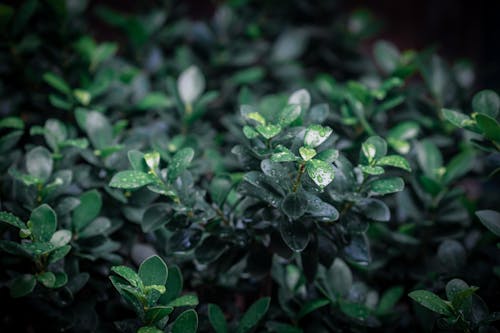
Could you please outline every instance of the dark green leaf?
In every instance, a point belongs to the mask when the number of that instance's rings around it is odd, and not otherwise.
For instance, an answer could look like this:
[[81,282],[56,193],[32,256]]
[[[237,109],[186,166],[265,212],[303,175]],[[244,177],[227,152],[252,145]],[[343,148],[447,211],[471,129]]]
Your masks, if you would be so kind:
[[437,295],[431,292],[424,290],[417,290],[408,294],[408,296],[421,305],[431,310],[432,311],[443,315],[450,316],[452,315],[452,311],[449,305]]
[[215,304],[209,304],[208,307],[208,317],[211,325],[215,332],[216,333],[226,333],[228,332],[227,327],[227,323],[224,314],[220,308],[220,307]]
[[171,332],[174,333],[194,333],[197,331],[198,323],[198,317],[195,311],[191,309],[184,312],[177,318],[173,324]]
[[141,171],[131,170],[127,170],[125,171],[121,171],[114,175],[109,184],[110,187],[126,189],[136,189],[153,183],[157,180],[155,176]]
[[101,210],[102,204],[102,198],[100,192],[96,190],[90,190],[80,195],[80,204],[73,210],[72,219],[73,227],[75,231],[80,231],[84,228],[98,216]]
[[253,327],[257,326],[259,322],[264,316],[268,310],[270,302],[270,297],[266,297],[260,299],[251,305],[249,309],[245,313],[242,318],[241,318],[236,331],[238,333],[245,333],[250,331]]
[[490,210],[480,210],[475,213],[476,215],[484,226],[496,235],[500,237],[500,213],[496,211]]
[[10,289],[10,294],[13,298],[17,298],[25,296],[32,292],[36,285],[36,279],[34,275],[28,274],[24,274],[14,279],[11,284]]
[[474,112],[480,113],[488,116],[495,119],[499,112],[500,108],[500,98],[494,91],[490,90],[482,90],[473,97],[472,104]]
[[167,266],[163,260],[159,256],[155,255],[148,258],[144,261],[140,265],[138,273],[143,282],[145,286],[156,285],[164,286],[166,282],[168,275],[168,270]]
[[57,217],[55,213],[49,205],[43,204],[32,211],[30,218],[29,225],[31,232],[33,236],[34,240],[42,242],[49,242],[52,236],[57,228]]
[[404,189],[404,182],[402,178],[398,177],[391,178],[387,178],[376,180],[370,183],[369,186],[370,191],[376,195],[384,195],[393,193],[401,191]]
[[176,153],[173,158],[168,168],[168,172],[167,173],[169,181],[173,181],[184,172],[191,162],[194,156],[194,150],[191,148],[183,148]]

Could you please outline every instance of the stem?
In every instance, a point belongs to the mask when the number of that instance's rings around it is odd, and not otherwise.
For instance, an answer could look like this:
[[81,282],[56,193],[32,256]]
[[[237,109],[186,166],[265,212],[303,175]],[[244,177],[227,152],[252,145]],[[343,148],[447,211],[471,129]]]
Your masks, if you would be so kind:
[[305,170],[305,163],[302,162],[299,167],[298,173],[295,181],[293,187],[293,192],[296,192],[300,183],[301,179],[302,176]]

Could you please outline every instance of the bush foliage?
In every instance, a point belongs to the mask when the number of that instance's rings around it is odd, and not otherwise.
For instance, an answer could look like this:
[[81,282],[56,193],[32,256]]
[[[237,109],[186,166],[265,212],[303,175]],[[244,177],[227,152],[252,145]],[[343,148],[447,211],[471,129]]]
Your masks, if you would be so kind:
[[[343,12],[335,0],[316,5],[303,1],[261,3],[258,7],[248,1],[231,1],[219,5],[211,18],[189,19],[184,5],[166,1],[130,14],[100,5],[89,7],[87,1],[27,0],[14,6],[0,5],[1,46],[0,119],[0,291],[3,307],[0,326],[11,332],[239,332],[498,332],[500,285],[500,221],[498,187],[500,156],[499,96],[493,90],[479,90],[474,83],[474,67],[466,61],[447,62],[432,50],[400,50],[389,41],[377,40],[368,54],[361,49],[381,24],[366,10]],[[106,41],[94,30],[96,25],[113,33]],[[333,16],[323,20],[325,11]]]

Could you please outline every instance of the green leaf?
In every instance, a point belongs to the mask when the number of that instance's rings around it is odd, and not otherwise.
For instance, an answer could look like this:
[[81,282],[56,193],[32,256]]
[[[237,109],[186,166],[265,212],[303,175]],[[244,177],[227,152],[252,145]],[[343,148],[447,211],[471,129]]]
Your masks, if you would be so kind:
[[0,128],[6,128],[23,130],[24,128],[24,123],[22,119],[18,117],[6,117],[0,120]]
[[34,275],[29,274],[25,274],[18,277],[13,280],[10,286],[10,293],[11,297],[16,298],[22,297],[27,295],[31,293],[34,289],[36,285],[36,279]]
[[279,115],[278,123],[283,127],[285,127],[289,125],[297,119],[301,114],[301,105],[292,104],[284,107],[281,111]]
[[72,217],[72,225],[75,231],[80,231],[83,229],[98,216],[101,210],[102,206],[102,198],[100,192],[96,190],[90,190],[80,195],[80,204],[73,210]]
[[377,199],[370,198],[366,198],[359,201],[356,206],[361,212],[364,216],[372,220],[382,222],[388,222],[390,219],[390,210],[388,206],[382,201]]
[[158,229],[170,221],[172,213],[172,209],[170,205],[163,203],[157,203],[149,206],[144,212],[142,216],[141,227],[144,232],[150,232]]
[[248,332],[253,328],[258,325],[259,322],[264,316],[268,310],[270,302],[270,297],[266,297],[258,300],[250,306],[250,307],[245,313],[241,319],[238,325],[236,332],[239,333],[244,333]]
[[381,158],[377,160],[376,164],[378,165],[385,166],[390,166],[398,168],[411,172],[411,168],[408,162],[404,157],[397,155],[390,155],[382,157]]
[[342,312],[348,316],[359,320],[363,320],[367,318],[370,314],[370,312],[368,308],[363,304],[341,301],[340,304],[340,308]]
[[171,332],[174,333],[194,333],[197,331],[198,323],[198,318],[197,314],[194,310],[190,309],[180,314],[173,324]]
[[320,125],[310,125],[306,130],[306,132],[304,138],[304,144],[307,146],[314,148],[320,145],[332,134],[333,130],[329,127],[324,127]]
[[138,329],[137,333],[164,333],[164,330],[161,330],[156,327],[152,326],[144,326]]
[[148,172],[148,167],[144,158],[145,154],[137,150],[129,150],[127,154],[128,159],[130,164],[134,170],[144,172]]
[[309,93],[306,89],[301,89],[296,91],[289,97],[288,102],[289,105],[299,105],[301,109],[301,112],[304,112],[308,110],[310,106],[311,102],[311,97]]
[[434,312],[447,316],[452,316],[453,314],[451,309],[448,303],[435,294],[426,290],[417,290],[408,294],[408,296],[421,305],[429,309]]
[[286,215],[291,219],[297,219],[302,216],[305,212],[307,208],[307,198],[300,192],[292,192],[287,195],[282,202],[281,208]]
[[184,295],[182,296],[177,298],[169,302],[168,306],[175,307],[191,306],[195,306],[199,304],[198,296],[194,295]]
[[191,66],[181,73],[177,81],[177,88],[181,99],[186,105],[190,105],[198,99],[203,92],[205,88],[205,78],[197,66]]
[[286,245],[292,250],[296,252],[300,252],[304,250],[309,242],[309,233],[307,229],[301,221],[295,221],[281,220],[279,225],[280,229],[280,233]]
[[68,244],[71,240],[72,235],[71,231],[67,230],[58,230],[51,236],[50,243],[57,247],[57,248],[62,247]]
[[500,237],[500,213],[496,211],[490,210],[481,210],[476,212],[475,213],[475,214],[479,219],[482,224],[493,233],[498,236]]
[[500,124],[493,118],[487,115],[481,114],[476,114],[475,118],[477,125],[484,135],[487,138],[493,141],[500,142]]
[[252,128],[252,127],[245,125],[243,128],[243,132],[245,136],[249,139],[253,139],[257,137],[258,137],[259,133]]
[[373,50],[375,59],[377,64],[383,72],[389,74],[395,71],[399,64],[399,60],[401,56],[399,51],[394,44],[384,40],[381,40],[376,42]]
[[300,147],[299,150],[299,152],[301,156],[304,161],[307,161],[315,157],[316,155],[316,150],[312,148],[306,147]]
[[346,263],[340,258],[336,258],[333,264],[330,268],[328,272],[329,281],[328,282],[331,286],[332,290],[338,295],[347,296],[352,286],[353,280],[352,272]]
[[103,149],[113,145],[113,129],[107,117],[105,117],[101,112],[91,111],[86,114],[85,123],[85,129],[87,133],[88,137],[92,144],[94,148],[99,149]]
[[183,148],[176,153],[173,157],[168,169],[167,173],[169,181],[173,181],[185,171],[191,162],[194,156],[194,150],[191,148]]
[[387,144],[385,140],[378,136],[372,136],[363,142],[362,147],[362,154],[360,158],[360,164],[369,165],[372,160],[377,160],[381,158],[387,154]]
[[385,173],[385,171],[382,167],[378,166],[371,166],[363,165],[359,165],[359,167],[363,173],[365,173],[371,175],[380,175]]
[[370,191],[377,195],[384,195],[401,191],[404,189],[404,182],[402,178],[398,177],[389,178],[379,179],[374,181],[369,184]]
[[26,154],[26,169],[30,175],[38,178],[44,181],[48,180],[52,172],[53,168],[53,160],[50,152],[46,148],[42,147],[36,147]]
[[317,159],[313,159],[306,163],[306,170],[309,176],[320,188],[324,188],[333,181],[334,177],[334,169],[332,165],[326,162]]
[[475,163],[475,152],[471,149],[469,149],[457,155],[450,161],[446,167],[446,171],[443,175],[442,179],[445,184],[449,184],[454,180],[458,179],[470,171],[473,167]]
[[52,236],[57,228],[57,217],[55,213],[51,207],[46,204],[43,204],[32,211],[28,224],[30,228],[32,234],[35,241],[44,242],[49,242]]
[[391,312],[393,308],[401,298],[404,292],[404,288],[401,286],[395,286],[385,291],[380,300],[377,307],[377,313],[382,314],[390,313]]
[[473,97],[472,104],[474,112],[480,113],[488,116],[495,119],[499,112],[500,108],[500,98],[494,91],[490,90],[482,90]]
[[164,109],[170,107],[174,105],[174,101],[162,92],[151,92],[148,94],[137,103],[137,108],[141,110]]
[[110,187],[126,189],[136,189],[153,183],[156,181],[156,177],[148,173],[143,172],[135,170],[128,170],[119,172],[113,176],[109,184]]
[[167,266],[163,260],[157,255],[153,255],[141,263],[138,273],[143,282],[144,286],[157,285],[165,285],[168,275],[168,270]]
[[[145,321],[149,323],[156,323],[163,320],[167,316],[171,313],[172,313],[174,309],[170,306],[155,306],[147,309],[145,313]],[[160,331],[163,332],[165,331]]]
[[16,227],[20,229],[25,229],[26,227],[25,223],[22,221],[16,216],[8,212],[2,211],[0,211],[0,222],[3,222]]
[[315,218],[319,221],[324,222],[331,222],[336,221],[339,217],[339,213],[337,209],[332,205],[326,202],[325,202],[315,195],[309,193],[305,193],[307,202],[307,213]]
[[168,269],[168,275],[166,284],[166,288],[167,292],[161,296],[160,302],[163,304],[169,304],[167,303],[176,298],[181,294],[183,287],[183,279],[182,274],[180,270],[177,266],[173,266]]
[[150,170],[155,170],[159,167],[160,161],[160,153],[155,151],[150,153],[144,154],[144,159]]
[[62,78],[55,74],[50,72],[46,72],[43,76],[44,81],[57,90],[64,94],[71,94],[71,89],[70,87]]
[[315,299],[307,302],[302,306],[297,315],[297,318],[300,319],[307,315],[308,314],[316,310],[329,304],[330,304],[330,300],[326,299]]
[[271,161],[274,162],[289,162],[298,160],[298,157],[294,154],[287,148],[281,145],[279,145],[275,148],[275,152],[271,155]]
[[215,332],[216,333],[227,333],[228,331],[227,327],[227,323],[223,312],[218,305],[214,304],[208,304],[208,317],[211,325]]
[[115,273],[127,281],[134,287],[136,287],[142,289],[144,288],[142,281],[140,277],[135,271],[130,268],[126,266],[113,266],[112,268],[111,266],[111,271]]
[[280,133],[282,129],[280,125],[270,124],[266,124],[268,125],[259,125],[255,128],[259,134],[260,134],[266,139],[270,139],[274,137]]
[[446,294],[449,301],[451,301],[452,305],[455,310],[460,310],[466,302],[471,301],[471,296],[480,288],[474,287],[469,287],[467,283],[462,280],[458,279],[452,279],[447,283],[446,288]]
[[417,160],[421,168],[426,176],[434,180],[439,179],[440,175],[440,169],[443,164],[443,159],[441,153],[437,147],[433,142],[428,139],[425,139],[418,143],[416,147],[417,156]]
[[37,275],[37,280],[44,286],[48,288],[54,288],[56,281],[56,277],[54,273],[49,271],[50,272],[47,272],[41,273]]
[[102,217],[98,217],[91,222],[84,228],[80,231],[79,236],[80,239],[83,239],[92,237],[100,235],[104,235],[107,230],[111,228],[112,224],[110,220],[108,218]]
[[453,110],[447,109],[442,109],[442,111],[444,118],[457,127],[462,128],[473,124],[473,120],[467,115]]

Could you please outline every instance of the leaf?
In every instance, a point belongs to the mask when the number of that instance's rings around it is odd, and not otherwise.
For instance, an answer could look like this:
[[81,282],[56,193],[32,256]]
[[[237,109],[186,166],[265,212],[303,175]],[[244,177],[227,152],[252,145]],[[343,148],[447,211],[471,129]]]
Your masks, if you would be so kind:
[[50,243],[54,245],[55,247],[59,248],[64,246],[68,244],[71,240],[72,235],[71,231],[67,230],[57,230],[52,236],[50,240]]
[[299,153],[303,160],[306,161],[307,161],[315,157],[316,155],[316,150],[312,148],[306,147],[300,147],[299,149]]
[[126,266],[113,266],[112,268],[111,266],[111,271],[118,275],[122,278],[124,279],[134,287],[138,288],[143,289],[143,283],[140,277],[135,271],[130,268]]
[[447,120],[455,126],[461,128],[465,127],[472,124],[473,120],[467,115],[460,112],[448,109],[442,109],[442,113],[445,119]]
[[[156,323],[163,320],[167,316],[171,313],[172,313],[174,309],[170,306],[155,306],[147,309],[145,313],[145,321],[151,323]],[[160,332],[164,332],[162,329]]]
[[211,325],[215,332],[216,333],[226,333],[228,332],[226,319],[225,318],[224,314],[218,305],[209,303],[211,304],[208,304],[208,317]]
[[250,331],[253,327],[257,326],[259,322],[264,316],[268,310],[270,302],[270,297],[265,297],[260,299],[253,303],[240,320],[236,332],[239,333],[245,333]]
[[377,199],[370,198],[366,198],[359,201],[356,205],[361,211],[364,216],[372,220],[382,222],[386,222],[390,221],[391,216],[389,207],[382,201]]
[[292,123],[301,115],[301,106],[296,104],[291,104],[286,106],[281,110],[281,111],[279,115],[278,123],[283,127],[289,126]]
[[496,211],[490,210],[481,210],[476,212],[475,213],[475,214],[479,219],[482,224],[493,233],[498,236],[500,237],[500,213]]
[[157,203],[149,206],[144,212],[142,217],[141,226],[143,232],[150,232],[158,229],[170,221],[172,213],[172,209],[170,205],[163,203]]
[[315,299],[307,302],[302,306],[297,315],[297,318],[300,319],[307,315],[308,314],[316,310],[329,304],[331,303],[328,299]]
[[399,60],[401,56],[399,51],[394,44],[384,40],[380,40],[375,43],[374,50],[374,56],[377,64],[383,72],[389,74],[395,71],[399,64]]
[[2,211],[0,211],[0,222],[3,222],[16,227],[20,229],[22,229],[26,228],[26,226],[24,222],[22,221],[16,216],[8,212]]
[[280,125],[270,124],[266,124],[268,125],[259,125],[255,127],[258,133],[262,135],[266,140],[270,139],[274,137],[280,133],[282,129]]
[[252,128],[252,127],[245,125],[243,128],[243,132],[246,138],[247,137],[249,139],[253,139],[259,136],[259,133]]
[[328,282],[335,293],[342,296],[346,296],[350,291],[352,286],[353,280],[352,272],[345,262],[341,258],[336,258],[333,264],[330,268],[328,272],[329,281]]
[[166,284],[166,288],[167,292],[161,296],[160,301],[162,304],[166,304],[180,295],[183,288],[183,279],[182,274],[180,270],[177,266],[173,266],[168,269],[168,275]]
[[174,333],[194,333],[197,331],[198,323],[198,318],[197,314],[194,310],[190,309],[180,314],[173,324],[171,332]]
[[275,148],[275,152],[271,155],[271,158],[270,158],[272,162],[289,162],[298,160],[298,157],[294,154],[287,148],[281,145],[279,145]]
[[449,305],[437,295],[431,292],[424,290],[416,290],[408,294],[408,296],[421,305],[429,309],[434,312],[447,316],[452,316],[453,314]]
[[96,190],[90,190],[80,195],[80,204],[73,210],[72,217],[72,225],[75,231],[80,231],[84,228],[98,216],[101,210],[102,206],[102,198],[100,192]]
[[373,166],[359,165],[359,167],[363,173],[365,173],[371,175],[380,175],[385,173],[385,171],[382,167],[378,166]]
[[474,112],[480,113],[488,116],[492,118],[496,118],[499,112],[500,108],[500,98],[494,91],[490,90],[482,90],[473,97],[472,104]]
[[195,295],[184,295],[182,296],[177,298],[169,302],[168,306],[175,307],[194,306],[198,305],[199,303],[198,297]]
[[398,177],[379,179],[369,183],[369,189],[373,194],[380,195],[384,195],[393,193],[401,191],[404,189],[404,182],[402,178]]
[[100,235],[104,235],[107,230],[111,228],[112,224],[110,220],[108,218],[102,217],[98,217],[80,231],[79,236],[80,239],[88,238]]
[[362,147],[362,153],[360,157],[360,164],[369,165],[372,160],[377,160],[383,157],[387,154],[387,144],[385,140],[378,136],[372,136],[363,142]]
[[309,242],[309,233],[307,229],[301,221],[292,221],[282,220],[279,225],[282,238],[288,247],[295,252],[299,252],[303,251]]
[[44,81],[48,83],[51,86],[60,92],[64,94],[71,94],[71,89],[70,87],[62,78],[55,74],[50,72],[46,72],[43,76]]
[[301,89],[296,91],[289,97],[288,102],[289,105],[299,105],[301,109],[301,112],[304,112],[308,110],[310,106],[311,102],[311,97],[309,93],[306,89]]
[[317,218],[320,222],[331,222],[336,221],[339,217],[339,213],[337,209],[332,205],[328,203],[323,201],[318,197],[310,193],[306,193],[307,207],[307,213],[312,216]]
[[102,113],[95,111],[87,112],[85,120],[85,129],[87,133],[88,137],[92,144],[94,148],[99,149],[103,149],[113,145],[113,129],[107,117],[105,117]]
[[164,333],[164,330],[161,330],[156,327],[152,326],[144,326],[138,329],[137,333]]
[[487,115],[481,114],[476,114],[475,118],[477,125],[484,135],[487,138],[493,141],[500,142],[500,124],[493,118]]
[[144,158],[145,154],[137,150],[129,150],[127,154],[128,159],[130,164],[134,170],[143,172],[147,173],[148,171],[148,167]]
[[306,163],[306,170],[309,176],[320,188],[324,188],[333,181],[334,177],[334,169],[332,165],[326,162],[317,159],[313,159]]
[[324,127],[320,125],[311,125],[307,127],[306,132],[304,138],[304,144],[307,146],[314,148],[320,145],[332,134],[333,130],[329,127]]
[[46,148],[42,147],[36,147],[26,154],[26,168],[29,174],[40,179],[44,181],[48,180],[52,172],[53,168],[53,160],[50,152]]
[[450,161],[446,167],[446,170],[444,174],[442,179],[445,184],[449,184],[454,180],[458,179],[470,171],[473,167],[475,163],[475,153],[472,149],[468,149],[457,155]]
[[54,288],[56,281],[56,277],[54,273],[49,271],[50,272],[44,272],[37,275],[37,280],[44,286],[48,288]]
[[124,171],[121,171],[114,175],[111,180],[109,184],[110,187],[126,189],[136,189],[153,183],[156,181],[156,177],[148,173],[143,172],[134,170],[128,170]]
[[440,268],[450,273],[457,273],[465,266],[466,262],[466,253],[465,249],[461,243],[455,240],[451,239],[446,239],[439,245],[437,255],[440,264]]
[[177,81],[177,88],[181,99],[185,104],[189,105],[196,101],[203,92],[205,88],[205,78],[197,66],[191,66],[181,73]]
[[371,261],[371,256],[369,242],[367,236],[364,234],[355,234],[351,236],[351,240],[349,244],[342,249],[346,258],[355,262],[360,265],[367,266]]
[[162,92],[151,92],[148,94],[137,103],[137,108],[141,110],[164,109],[170,107],[174,105],[174,101]]
[[169,181],[173,181],[185,171],[191,162],[194,156],[194,150],[191,148],[183,148],[176,153],[173,157],[168,169],[167,173]]
[[380,300],[378,304],[377,311],[377,313],[382,314],[390,313],[402,296],[404,292],[404,288],[401,286],[395,286],[385,291]]
[[341,301],[340,304],[340,308],[343,313],[350,317],[360,320],[365,320],[370,314],[370,312],[368,308],[363,304]]
[[13,280],[10,286],[10,293],[11,297],[16,298],[22,297],[27,295],[31,293],[34,289],[36,285],[36,279],[34,275],[29,274],[25,274],[18,277]]
[[417,156],[417,160],[421,168],[426,176],[434,180],[439,179],[440,169],[443,165],[443,161],[441,153],[437,147],[433,142],[428,139],[425,139],[418,143],[416,147]]
[[57,228],[57,217],[55,213],[49,205],[43,204],[32,211],[28,224],[30,228],[32,234],[35,241],[44,242],[49,242],[52,236]]
[[307,200],[305,196],[299,192],[292,192],[287,195],[282,202],[281,208],[286,215],[291,219],[295,220],[302,216],[305,212],[307,208]]
[[144,286],[157,285],[165,285],[168,275],[168,270],[167,266],[163,260],[157,255],[153,255],[141,263],[138,273],[143,282]]
[[397,155],[390,155],[382,157],[381,158],[377,160],[376,164],[378,165],[385,166],[390,166],[398,168],[411,172],[411,168],[408,162],[404,157]]

